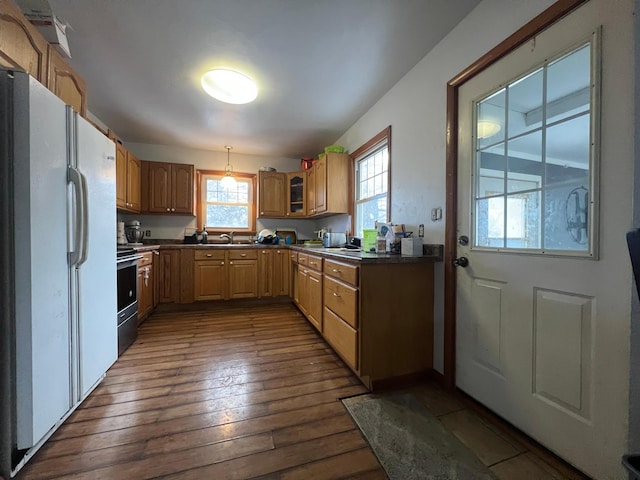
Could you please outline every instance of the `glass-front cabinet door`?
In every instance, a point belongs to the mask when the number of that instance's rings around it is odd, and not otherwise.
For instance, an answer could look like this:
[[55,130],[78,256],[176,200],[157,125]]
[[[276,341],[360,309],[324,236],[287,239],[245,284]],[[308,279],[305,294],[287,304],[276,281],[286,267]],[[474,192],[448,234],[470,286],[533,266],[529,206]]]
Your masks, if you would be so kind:
[[286,216],[295,217],[306,216],[307,212],[305,199],[306,197],[306,184],[307,178],[306,171],[300,172],[292,172],[287,174],[287,197]]

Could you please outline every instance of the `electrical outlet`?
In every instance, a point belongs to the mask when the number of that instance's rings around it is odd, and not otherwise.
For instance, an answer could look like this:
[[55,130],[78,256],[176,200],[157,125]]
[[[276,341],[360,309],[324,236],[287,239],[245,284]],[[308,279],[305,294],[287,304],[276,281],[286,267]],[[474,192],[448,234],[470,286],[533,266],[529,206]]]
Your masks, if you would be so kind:
[[148,237],[152,236],[151,235],[151,234],[150,230],[146,230],[145,232],[145,236]]
[[436,221],[440,220],[442,217],[442,208],[440,207],[436,207],[431,210],[431,220],[435,222]]

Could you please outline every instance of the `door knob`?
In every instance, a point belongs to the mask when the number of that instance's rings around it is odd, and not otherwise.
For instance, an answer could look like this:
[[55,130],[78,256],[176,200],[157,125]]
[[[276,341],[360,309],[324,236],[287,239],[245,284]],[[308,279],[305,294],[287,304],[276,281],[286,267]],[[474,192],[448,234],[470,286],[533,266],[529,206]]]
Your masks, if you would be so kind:
[[469,261],[468,258],[463,256],[464,257],[454,258],[452,262],[454,266],[458,267],[458,266],[462,267],[466,267],[469,265]]
[[461,235],[458,240],[458,242],[461,246],[465,246],[468,245],[469,241],[469,240],[468,236],[464,235]]

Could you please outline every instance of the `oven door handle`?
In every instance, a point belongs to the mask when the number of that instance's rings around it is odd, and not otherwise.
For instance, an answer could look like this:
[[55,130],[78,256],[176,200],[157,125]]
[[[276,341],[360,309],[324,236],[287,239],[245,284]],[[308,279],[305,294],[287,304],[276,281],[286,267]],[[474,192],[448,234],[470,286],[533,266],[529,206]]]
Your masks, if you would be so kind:
[[117,264],[121,269],[124,265],[120,265],[126,262],[136,262],[141,259],[145,257],[144,256],[140,254],[141,255],[136,255],[124,257],[117,259]]

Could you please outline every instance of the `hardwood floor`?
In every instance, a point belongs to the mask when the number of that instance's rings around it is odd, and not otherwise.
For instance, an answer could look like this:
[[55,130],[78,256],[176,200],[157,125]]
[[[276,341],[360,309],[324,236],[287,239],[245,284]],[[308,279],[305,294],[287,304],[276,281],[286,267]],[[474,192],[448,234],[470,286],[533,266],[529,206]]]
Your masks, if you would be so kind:
[[[292,304],[238,306],[230,303],[212,304],[206,310],[155,314],[140,327],[138,340],[116,362],[100,385],[59,429],[15,478],[19,480],[44,479],[239,479],[388,479],[383,469],[338,398],[366,393],[363,386]],[[444,391],[435,381],[409,389],[437,419],[502,480],[583,480],[588,479],[461,393]]]
[[342,478],[385,479],[386,475],[338,398],[364,393],[365,389],[295,308],[288,304],[246,307],[225,304],[205,311],[155,314],[140,327],[138,340],[116,362],[100,385],[59,429],[19,474],[17,479],[135,479],[156,478],[187,479],[250,479]]

